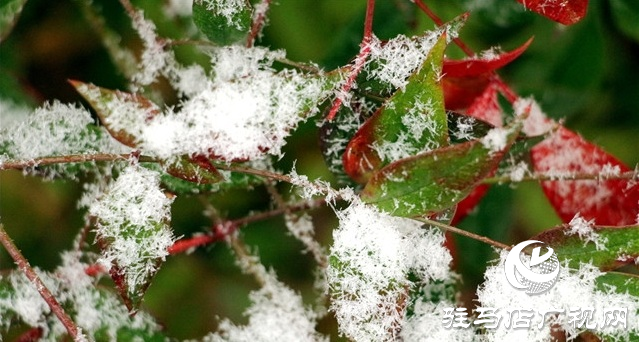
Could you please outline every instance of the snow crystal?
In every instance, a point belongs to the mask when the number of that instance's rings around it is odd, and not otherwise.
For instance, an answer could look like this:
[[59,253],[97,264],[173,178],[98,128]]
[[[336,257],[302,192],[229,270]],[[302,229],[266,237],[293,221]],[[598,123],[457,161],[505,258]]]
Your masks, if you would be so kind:
[[5,122],[3,116],[3,126],[0,130],[0,144],[6,153],[0,156],[0,160],[15,159],[29,160],[42,157],[78,154],[111,153],[125,153],[125,150],[102,129],[96,127],[92,131],[89,127],[94,123],[90,113],[83,108],[73,105],[67,105],[56,101],[38,108],[27,116],[20,119],[10,119]]
[[529,170],[528,164],[525,162],[521,161],[515,165],[512,166],[509,171],[509,174],[511,181],[516,182],[521,182],[530,171]]
[[357,341],[378,340],[393,340],[404,318],[404,308],[401,303],[405,300],[407,287],[412,284],[407,278],[409,270],[413,270],[427,281],[434,279],[444,279],[450,276],[449,265],[451,258],[447,250],[442,246],[443,234],[437,230],[430,231],[421,228],[421,224],[409,219],[390,216],[370,206],[355,201],[346,209],[336,213],[340,221],[339,227],[334,233],[334,244],[331,249],[330,263],[327,274],[332,301],[331,309],[335,314],[340,325],[340,332],[352,339]]
[[168,253],[167,249],[174,241],[173,235],[166,222],[170,219],[170,205],[172,201],[159,188],[159,173],[136,166],[130,166],[123,170],[121,174],[102,197],[89,208],[89,212],[92,216],[97,217],[97,238],[108,243],[99,262],[109,269],[114,263],[124,270],[125,282],[128,287],[128,291],[134,293],[156,270],[157,259],[164,259]]
[[435,108],[430,100],[426,102],[416,101],[408,111],[402,114],[401,121],[405,129],[401,130],[394,141],[387,140],[373,143],[372,147],[377,153],[381,159],[389,163],[415,155],[423,152],[427,152],[439,147],[439,141],[435,140],[420,141],[425,133],[430,137],[438,137],[441,129],[434,116]]
[[434,45],[441,34],[441,31],[432,31],[420,36],[409,38],[403,35],[399,35],[391,39],[384,43],[374,36],[370,45],[371,51],[369,58],[364,67],[368,74],[368,79],[376,79],[395,88],[403,88],[406,86],[408,77],[416,71],[423,63],[431,49]]
[[298,215],[289,214],[285,215],[285,223],[290,233],[297,239],[304,244],[306,249],[305,252],[311,252],[318,263],[324,262],[324,252],[322,247],[314,237],[314,227],[312,217],[306,213]]
[[488,130],[488,132],[481,140],[481,141],[485,148],[489,149],[492,152],[498,152],[503,150],[506,148],[508,141],[508,135],[509,131],[506,129],[498,127]]
[[268,273],[263,287],[249,295],[252,305],[246,310],[245,314],[249,319],[247,326],[237,326],[228,320],[224,320],[220,323],[219,332],[205,337],[203,341],[220,342],[224,341],[237,342],[246,342],[261,341],[268,342],[327,341],[328,339],[315,331],[316,314],[304,307],[301,297],[289,288],[277,280],[272,273]]
[[156,31],[156,25],[151,21],[145,19],[143,11],[138,11],[134,17],[132,23],[134,28],[137,32],[142,40],[144,49],[140,58],[139,64],[142,68],[134,75],[133,79],[138,85],[145,86],[154,82],[157,77],[167,65],[167,59],[172,59],[172,54],[164,50],[164,44],[160,43]]
[[[627,330],[620,326],[615,327],[609,325],[602,329],[600,324],[593,330],[611,336],[615,336],[616,340],[627,341],[629,332],[639,333],[639,322],[637,313],[639,309],[639,299],[627,293],[616,293],[612,287],[602,290],[598,289],[594,279],[602,274],[595,266],[588,264],[581,264],[579,269],[572,270],[567,268],[568,262],[562,267],[556,284],[547,292],[532,297],[524,292],[516,290],[508,283],[504,274],[504,265],[508,251],[501,251],[499,263],[488,268],[485,274],[485,281],[478,291],[478,298],[481,306],[502,310],[533,309],[539,312],[549,312],[553,310],[562,310],[566,313],[575,308],[590,308],[594,310],[596,320],[603,319],[604,308],[628,308]],[[531,329],[507,329],[504,321],[495,329],[486,329],[486,339],[492,341],[551,341],[550,334],[551,325],[555,323],[567,332],[569,339],[574,339],[581,330],[571,323],[567,314],[556,317],[545,315],[548,321],[542,322],[540,315],[535,315],[531,323]]]
[[568,223],[568,228],[565,232],[566,235],[578,235],[580,239],[584,240],[584,245],[591,241],[595,244],[597,250],[601,250],[605,249],[605,244],[608,240],[604,237],[602,237],[593,229],[594,225],[594,220],[587,221],[577,213],[572,220]]
[[239,21],[237,15],[246,9],[247,4],[247,0],[195,0],[195,3],[201,4],[207,7],[206,9],[224,17],[227,21],[227,26],[234,26],[238,28],[238,29],[242,29],[241,23]]

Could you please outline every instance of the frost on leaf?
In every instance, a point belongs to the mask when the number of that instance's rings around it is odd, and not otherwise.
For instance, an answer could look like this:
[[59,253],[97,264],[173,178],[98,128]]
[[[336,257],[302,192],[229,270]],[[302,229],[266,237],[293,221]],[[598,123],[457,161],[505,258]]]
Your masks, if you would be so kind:
[[96,218],[96,237],[102,250],[102,256],[99,261],[108,269],[128,307],[131,311],[139,304],[145,291],[153,277],[168,254],[167,249],[175,241],[169,226],[171,200],[159,189],[159,173],[136,166],[126,168],[113,184],[108,188],[106,193],[89,208],[89,213]]
[[[568,339],[574,339],[584,328],[578,328],[567,314],[571,309],[580,308],[590,308],[594,310],[594,321],[598,326],[591,331],[608,337],[604,340],[629,341],[629,334],[635,334],[639,332],[639,298],[627,293],[616,292],[615,286],[598,286],[597,278],[603,275],[595,266],[587,263],[581,264],[575,269],[569,269],[562,264],[557,282],[549,291],[535,296],[532,302],[531,296],[522,291],[517,290],[508,283],[504,274],[504,267],[507,251],[503,251],[497,264],[488,268],[485,274],[485,281],[478,291],[478,297],[481,307],[507,309],[532,308],[530,303],[534,303],[533,309],[539,312],[555,310],[563,310],[566,314],[557,316],[550,314],[545,315],[545,322],[541,321],[541,315],[535,315],[531,322],[531,329],[508,329],[504,321],[495,329],[486,329],[486,340],[493,341],[551,341],[550,330],[553,325],[566,331]],[[614,325],[609,324],[604,327],[603,323],[605,310],[611,308],[627,308],[627,328],[622,325]]]
[[301,296],[277,280],[272,273],[266,273],[265,283],[261,289],[252,292],[249,296],[252,303],[245,313],[248,318],[248,324],[244,326],[238,326],[227,320],[220,322],[219,331],[204,338],[203,341],[212,342],[251,342],[255,341],[272,342],[303,342],[328,341],[315,330],[317,316],[313,311],[304,307]]
[[193,19],[196,25],[212,42],[222,45],[227,45],[242,42],[246,37],[251,27],[253,10],[250,4],[247,0],[194,0],[193,5]]
[[[130,317],[126,309],[114,294],[108,292],[98,288],[94,284],[95,280],[86,274],[85,270],[89,265],[84,263],[79,260],[81,256],[76,252],[64,252],[62,256],[62,265],[51,273],[36,270],[39,276],[54,296],[72,317],[73,320],[83,333],[91,337],[91,340],[115,341],[120,334],[145,339],[162,337],[156,333],[161,329],[147,313],[140,313],[134,317]],[[42,328],[44,341],[57,341],[64,340],[68,333],[56,316],[52,314],[49,307],[44,301],[33,285],[22,273],[16,271],[0,278],[0,318],[0,331],[10,328],[14,320],[20,321],[33,328]]]
[[25,117],[19,118],[4,118],[6,113],[3,109],[3,126],[0,129],[0,162],[12,159],[28,160],[45,157],[79,154],[112,153],[123,153],[122,149],[104,130],[93,125],[93,119],[88,111],[77,106],[63,104],[56,101],[39,108]]
[[331,249],[330,262],[327,271],[327,279],[332,300],[331,310],[335,312],[340,328],[340,333],[355,341],[387,341],[396,338],[404,319],[409,289],[413,284],[408,278],[408,272],[413,271],[421,277],[424,282],[450,277],[449,264],[453,258],[443,246],[444,238],[440,232],[423,229],[419,223],[412,220],[390,216],[362,203],[354,202],[350,207],[337,213],[340,222],[339,227],[334,233],[334,244]]
[[589,242],[593,242],[598,250],[605,249],[606,238],[600,237],[598,233],[593,229],[594,224],[594,220],[587,221],[582,217],[578,214],[568,223],[568,228],[565,233],[568,235],[577,235],[583,240],[585,244]]

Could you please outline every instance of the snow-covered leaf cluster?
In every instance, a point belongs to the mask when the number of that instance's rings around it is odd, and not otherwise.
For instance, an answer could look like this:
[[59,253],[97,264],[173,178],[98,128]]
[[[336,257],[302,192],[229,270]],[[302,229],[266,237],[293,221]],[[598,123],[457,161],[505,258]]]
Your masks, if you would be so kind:
[[55,100],[25,115],[29,110],[8,103],[4,103],[0,105],[3,116],[0,131],[0,164],[4,161],[13,159],[28,160],[44,157],[60,156],[78,154],[113,153],[123,153],[123,148],[102,129],[94,125],[94,121],[88,111],[78,106],[63,104]]
[[389,341],[397,337],[405,319],[408,298],[411,287],[417,285],[408,279],[409,272],[415,272],[424,283],[447,279],[451,276],[449,268],[451,257],[447,249],[442,245],[444,238],[440,231],[422,228],[420,223],[409,219],[393,217],[365,204],[354,202],[346,209],[336,212],[340,221],[339,227],[334,233],[334,243],[331,249],[330,264],[327,270],[327,279],[332,300],[331,310],[336,314],[341,333],[356,341]]
[[[92,340],[115,341],[120,336],[137,336],[141,338],[150,338],[160,331],[160,327],[147,313],[141,312],[135,316],[131,317],[116,295],[95,286],[95,279],[84,273],[89,265],[80,261],[80,252],[65,252],[61,254],[62,264],[53,272],[37,271],[38,275],[60,304],[68,310],[81,332]],[[33,328],[41,328],[44,341],[58,341],[66,335],[67,331],[50,309],[34,286],[23,273],[16,271],[0,278],[0,330],[7,330],[13,323],[13,318]]]

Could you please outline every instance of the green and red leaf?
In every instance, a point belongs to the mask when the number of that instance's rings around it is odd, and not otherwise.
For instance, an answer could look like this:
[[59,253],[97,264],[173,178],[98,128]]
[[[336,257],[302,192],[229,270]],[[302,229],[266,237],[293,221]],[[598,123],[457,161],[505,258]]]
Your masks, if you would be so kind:
[[[404,135],[405,141],[402,146],[417,152],[448,145],[447,119],[444,107],[443,94],[439,80],[444,50],[446,46],[446,38],[443,34],[430,52],[420,69],[408,79],[408,83],[405,88],[397,91],[358,131],[347,146],[343,158],[343,162],[346,173],[357,182],[364,183],[370,178],[372,172],[395,160],[379,154],[375,147],[388,143],[396,143]],[[420,130],[419,134],[410,134],[412,128],[416,128],[411,123],[420,126],[428,127],[428,129]]]
[[[119,142],[129,147],[135,148],[138,142],[135,133],[126,131],[125,129],[115,129],[111,123],[112,118],[116,116],[129,115],[141,115],[141,118],[131,118],[130,121],[149,121],[154,117],[160,114],[161,110],[158,106],[148,99],[140,95],[115,90],[111,90],[86,83],[71,80],[69,81],[82,96],[93,108],[96,112],[101,123],[107,130],[111,136]],[[119,113],[125,109],[130,109],[130,113]]]
[[624,264],[634,264],[639,255],[639,225],[618,227],[602,226],[595,226],[591,227],[592,233],[596,234],[596,243],[592,241],[593,237],[585,240],[577,234],[571,234],[571,229],[569,225],[564,225],[547,230],[532,238],[546,243],[552,247],[560,260],[570,260],[570,265],[574,267],[578,267],[580,263],[590,263],[604,271],[608,271],[613,270]]
[[519,117],[513,124],[505,128],[497,128],[505,139],[503,147],[497,149],[492,146],[487,146],[485,138],[445,147],[394,162],[378,171],[374,174],[361,193],[361,197],[365,202],[374,204],[379,208],[394,215],[410,217],[420,215],[430,215],[454,206],[471,193],[480,181],[494,171],[508,149],[514,142],[521,129],[522,121]]

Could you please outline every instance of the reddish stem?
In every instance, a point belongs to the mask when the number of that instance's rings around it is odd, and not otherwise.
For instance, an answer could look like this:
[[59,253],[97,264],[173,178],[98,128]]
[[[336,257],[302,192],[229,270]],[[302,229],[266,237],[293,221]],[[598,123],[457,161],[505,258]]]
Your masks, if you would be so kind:
[[0,224],[0,242],[6,249],[10,255],[28,279],[34,286],[55,315],[56,315],[74,341],[82,341],[83,337],[78,328],[69,315],[67,314],[51,292],[42,281],[37,274],[6,232],[2,224]]
[[[415,4],[438,26],[444,25],[444,22],[421,0],[415,0]],[[469,58],[475,55],[472,49],[469,48],[461,39],[457,38],[453,38],[453,42],[462,49],[462,50]]]
[[[366,18],[365,18],[363,39],[360,45],[360,51],[358,55],[355,59],[354,64],[350,71],[349,76],[346,81],[341,90],[341,94],[347,94],[351,90],[355,80],[361,71],[367,58],[371,51],[372,31],[373,18],[374,12],[375,0],[367,0]],[[343,103],[342,99],[337,97],[335,100],[327,116],[327,120],[332,121]]]
[[314,208],[325,203],[325,199],[321,198],[314,201],[295,204],[256,214],[238,219],[215,224],[213,225],[211,234],[194,236],[176,241],[167,251],[172,255],[185,252],[190,249],[214,243],[226,239],[229,235],[233,233],[238,229],[250,223],[264,220],[288,213],[310,209]]
[[250,33],[249,34],[246,45],[247,47],[251,47],[254,45],[255,41],[262,30],[266,22],[266,14],[270,8],[271,0],[262,0],[262,2],[255,6],[259,9],[257,14],[253,21]]

